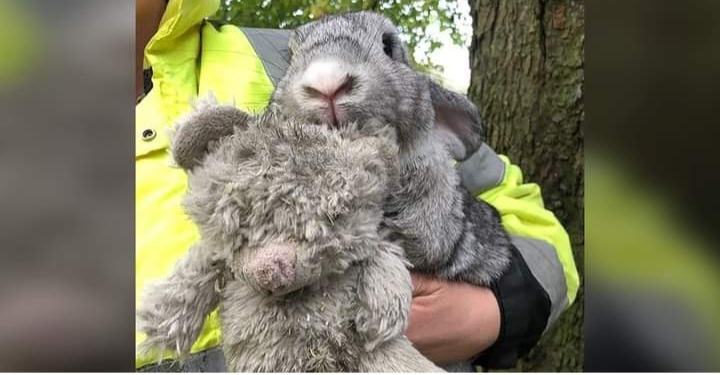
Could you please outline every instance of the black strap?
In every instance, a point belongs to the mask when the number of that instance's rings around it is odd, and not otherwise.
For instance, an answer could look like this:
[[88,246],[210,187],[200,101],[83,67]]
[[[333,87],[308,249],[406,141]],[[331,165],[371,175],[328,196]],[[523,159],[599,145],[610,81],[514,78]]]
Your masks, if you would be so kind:
[[531,273],[517,249],[511,247],[512,254],[510,267],[502,277],[494,282],[491,287],[499,303],[501,315],[501,326],[498,340],[475,360],[474,364],[487,368],[509,368],[514,366],[518,359],[526,355],[535,345],[542,335],[547,324],[551,309],[551,303],[548,294]]

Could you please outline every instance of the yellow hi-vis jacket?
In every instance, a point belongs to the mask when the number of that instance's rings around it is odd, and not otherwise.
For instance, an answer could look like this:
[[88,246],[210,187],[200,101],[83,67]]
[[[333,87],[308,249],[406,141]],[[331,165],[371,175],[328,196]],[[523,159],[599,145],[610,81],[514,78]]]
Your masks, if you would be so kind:
[[[153,88],[136,107],[136,305],[140,303],[143,287],[148,281],[161,278],[168,274],[174,264],[199,237],[197,230],[183,212],[180,203],[186,188],[186,176],[183,170],[172,166],[168,145],[167,131],[177,118],[191,110],[193,100],[211,92],[221,102],[232,103],[246,111],[257,112],[264,108],[287,62],[277,42],[279,30],[243,29],[228,24],[218,28],[203,20],[218,10],[219,0],[170,0],[157,32],[146,47],[145,58],[153,73]],[[574,300],[579,282],[567,234],[553,214],[544,208],[539,186],[524,183],[520,169],[510,163],[506,157],[497,155],[486,145],[458,167],[465,185],[499,210],[504,226],[513,236],[513,242],[534,277],[547,294],[551,306],[546,326],[550,326],[561,312]],[[203,329],[191,352],[201,352],[221,344],[218,318],[216,310],[208,316]],[[135,359],[138,368],[157,361],[158,356],[140,357]],[[144,339],[143,333],[136,333],[136,344]],[[166,353],[165,358],[171,358],[174,353]]]

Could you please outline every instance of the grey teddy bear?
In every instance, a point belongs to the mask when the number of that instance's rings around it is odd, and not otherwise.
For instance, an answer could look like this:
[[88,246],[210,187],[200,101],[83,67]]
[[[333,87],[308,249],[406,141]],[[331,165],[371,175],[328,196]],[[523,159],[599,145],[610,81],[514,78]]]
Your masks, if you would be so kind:
[[223,336],[223,349],[229,370],[242,372],[349,371],[372,372],[424,372],[441,370],[417,351],[404,335],[411,298],[411,284],[402,249],[388,240],[381,229],[382,211],[397,161],[397,151],[392,129],[368,124],[334,129],[281,118],[272,108],[259,117],[244,116],[230,107],[204,104],[178,127],[172,145],[179,164],[199,133],[220,122],[236,125],[234,132],[209,143],[204,157],[188,174],[188,192],[183,202],[187,213],[200,229],[201,239],[177,264],[169,277],[146,288],[137,316],[139,329],[149,335],[139,350],[172,349],[186,355],[199,333],[206,315],[219,304]]

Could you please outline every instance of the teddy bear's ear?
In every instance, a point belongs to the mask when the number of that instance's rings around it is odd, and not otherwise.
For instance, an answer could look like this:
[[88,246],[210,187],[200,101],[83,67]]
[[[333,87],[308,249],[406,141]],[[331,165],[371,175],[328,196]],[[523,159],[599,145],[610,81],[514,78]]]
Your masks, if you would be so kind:
[[172,153],[176,164],[187,171],[200,164],[208,150],[208,144],[232,133],[236,127],[246,128],[251,116],[232,105],[219,105],[211,96],[209,98],[198,102],[192,112],[178,123],[171,135]]

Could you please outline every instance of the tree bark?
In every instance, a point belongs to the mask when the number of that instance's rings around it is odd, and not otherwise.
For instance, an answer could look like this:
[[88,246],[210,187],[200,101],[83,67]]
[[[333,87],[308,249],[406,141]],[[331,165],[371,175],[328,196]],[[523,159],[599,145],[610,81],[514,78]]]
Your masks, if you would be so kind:
[[[526,181],[538,183],[542,188],[546,208],[551,209],[569,232],[578,269],[583,280],[584,213],[583,130],[584,111],[583,98],[584,68],[584,2],[565,0],[470,0],[474,30],[470,51],[471,81],[468,94],[481,110],[487,131],[487,142],[498,152],[504,154],[521,167]],[[567,310],[529,355],[518,364],[515,370],[532,371],[583,371],[583,297],[582,287],[573,306]]]

